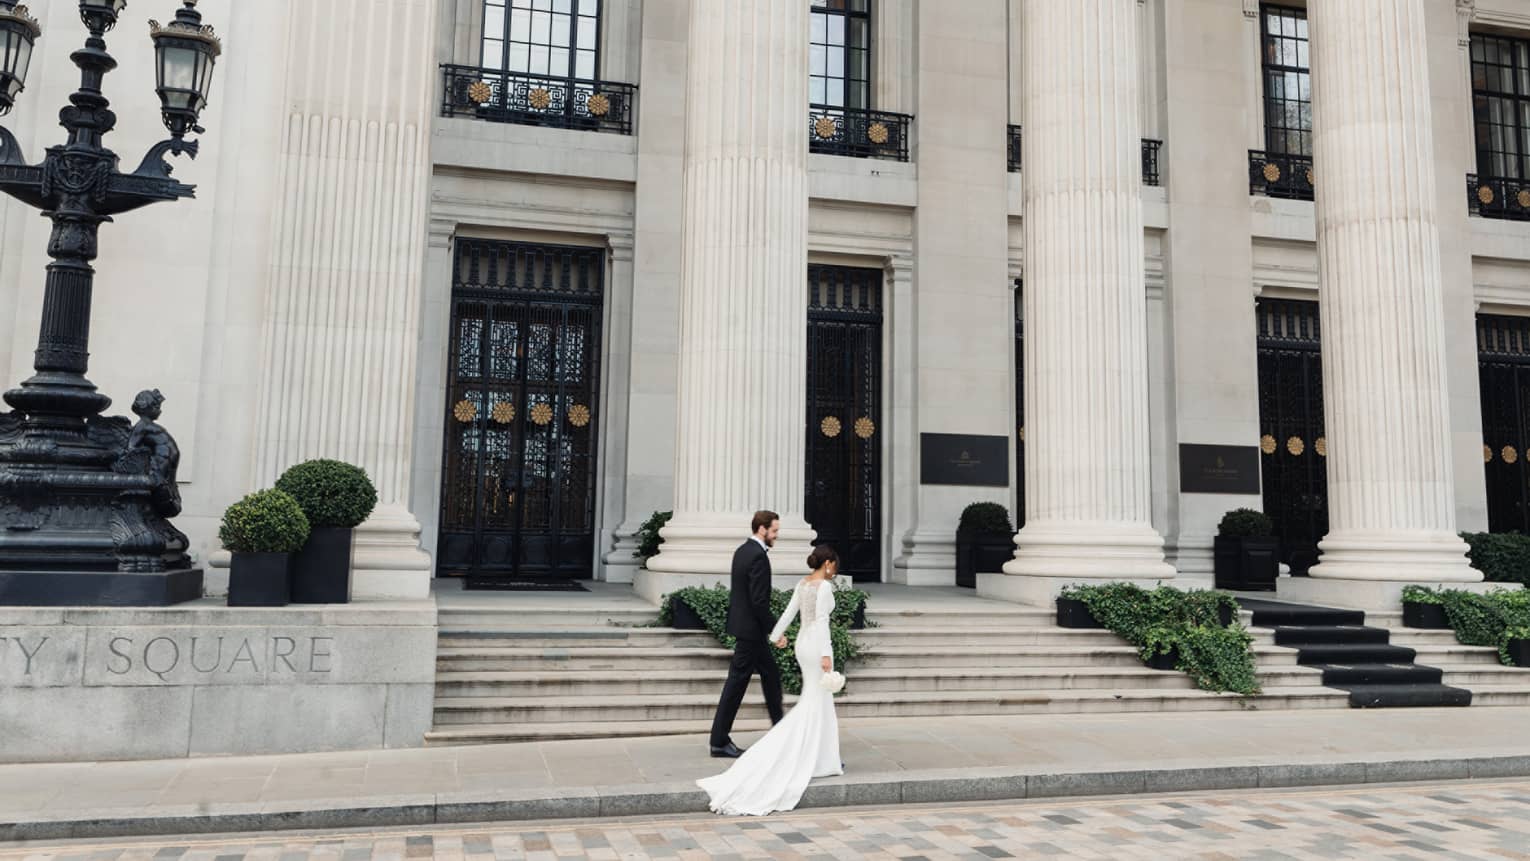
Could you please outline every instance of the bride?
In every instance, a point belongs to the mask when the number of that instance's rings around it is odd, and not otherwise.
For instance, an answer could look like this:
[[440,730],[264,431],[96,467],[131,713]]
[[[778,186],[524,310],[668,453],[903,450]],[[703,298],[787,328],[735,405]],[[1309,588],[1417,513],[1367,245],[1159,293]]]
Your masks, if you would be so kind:
[[833,694],[823,687],[820,679],[834,668],[829,619],[835,605],[831,583],[838,566],[838,555],[827,545],[819,545],[806,561],[813,572],[796,586],[787,608],[769,636],[778,649],[787,647],[784,632],[799,611],[802,622],[794,650],[802,674],[802,692],[792,710],[760,740],[744,752],[725,773],[696,781],[710,796],[710,809],[718,814],[763,816],[772,812],[794,810],[811,778],[843,775]]

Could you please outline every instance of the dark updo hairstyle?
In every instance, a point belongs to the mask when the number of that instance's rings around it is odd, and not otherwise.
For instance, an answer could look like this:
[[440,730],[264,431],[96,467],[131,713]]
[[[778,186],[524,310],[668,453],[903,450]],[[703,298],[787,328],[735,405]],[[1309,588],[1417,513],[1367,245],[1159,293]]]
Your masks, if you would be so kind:
[[814,548],[807,560],[807,564],[810,570],[816,571],[829,562],[838,562],[839,558],[835,550],[827,544],[820,544]]

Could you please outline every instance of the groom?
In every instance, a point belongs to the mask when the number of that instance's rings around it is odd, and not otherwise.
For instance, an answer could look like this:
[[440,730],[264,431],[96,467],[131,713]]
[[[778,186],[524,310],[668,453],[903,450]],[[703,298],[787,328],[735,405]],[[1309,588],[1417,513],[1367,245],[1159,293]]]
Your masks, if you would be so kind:
[[711,730],[710,749],[712,757],[736,758],[744,752],[731,741],[730,733],[737,712],[746,692],[751,674],[759,674],[772,725],[782,719],[782,693],[780,672],[766,639],[776,623],[770,611],[771,565],[767,552],[776,540],[780,527],[778,514],[770,511],[757,511],[751,521],[752,536],[737,549],[732,560],[730,596],[726,632],[736,638],[735,650]]

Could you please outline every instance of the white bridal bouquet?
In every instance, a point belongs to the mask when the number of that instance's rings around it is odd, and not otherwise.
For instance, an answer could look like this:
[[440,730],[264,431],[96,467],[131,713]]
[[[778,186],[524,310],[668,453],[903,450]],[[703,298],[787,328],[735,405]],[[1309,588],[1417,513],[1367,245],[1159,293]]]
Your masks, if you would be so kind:
[[845,676],[838,672],[830,672],[823,675],[820,679],[820,686],[825,690],[833,694],[840,692],[844,687],[846,682]]

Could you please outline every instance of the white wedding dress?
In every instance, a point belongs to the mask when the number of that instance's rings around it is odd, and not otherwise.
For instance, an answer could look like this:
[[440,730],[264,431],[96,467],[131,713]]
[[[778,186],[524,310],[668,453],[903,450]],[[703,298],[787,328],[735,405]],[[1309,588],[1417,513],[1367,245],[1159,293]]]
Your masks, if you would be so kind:
[[821,658],[832,655],[829,619],[835,605],[830,582],[805,580],[797,585],[788,607],[769,636],[772,643],[779,639],[799,611],[803,620],[794,648],[803,679],[802,692],[794,707],[766,735],[744,752],[725,773],[696,781],[710,796],[710,809],[718,814],[760,816],[794,809],[811,779],[843,774],[833,695],[822,687]]

